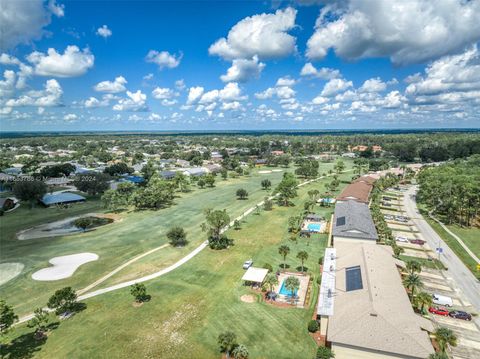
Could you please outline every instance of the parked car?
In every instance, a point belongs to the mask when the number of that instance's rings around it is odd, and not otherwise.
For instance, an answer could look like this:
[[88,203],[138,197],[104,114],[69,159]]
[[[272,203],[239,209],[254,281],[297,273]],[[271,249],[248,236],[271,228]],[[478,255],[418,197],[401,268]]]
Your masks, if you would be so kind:
[[453,302],[452,298],[435,293],[433,294],[432,295],[432,302],[435,304],[444,306],[448,307],[452,307],[453,306]]
[[405,223],[408,222],[408,217],[400,216],[395,216],[395,219],[396,221]]
[[243,265],[243,269],[247,269],[251,267],[253,264],[253,260],[251,259],[246,261],[245,261]]
[[392,199],[389,197],[383,197],[381,198],[385,201],[389,201]]
[[382,202],[382,205],[386,207],[391,207],[392,205],[390,203],[386,202]]
[[429,310],[429,312],[437,315],[444,316],[448,316],[450,314],[448,309],[441,307],[430,307]]
[[470,321],[472,320],[472,316],[468,313],[463,311],[451,311],[449,314],[449,316],[453,318],[465,320]]
[[403,236],[396,236],[395,239],[396,241],[401,242],[407,243],[409,242],[408,238],[407,238]]
[[386,214],[385,216],[384,214],[384,219],[387,220],[393,220],[394,217],[391,215]]
[[418,239],[413,239],[409,240],[410,243],[420,245],[424,245],[426,242],[424,240]]

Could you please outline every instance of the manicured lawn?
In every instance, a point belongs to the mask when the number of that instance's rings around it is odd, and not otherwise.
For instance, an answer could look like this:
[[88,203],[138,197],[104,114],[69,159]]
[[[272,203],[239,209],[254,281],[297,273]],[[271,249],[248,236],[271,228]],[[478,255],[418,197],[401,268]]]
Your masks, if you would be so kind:
[[[43,223],[94,211],[103,211],[100,206],[100,201],[88,201],[84,204],[73,205],[69,210],[37,208],[30,210],[25,206],[0,218],[0,225],[2,229],[2,262],[22,262],[25,266],[24,272],[13,280],[0,287],[0,296],[16,307],[16,311],[21,314],[29,312],[36,306],[43,305],[54,290],[69,285],[76,289],[83,288],[131,258],[167,242],[164,235],[169,228],[175,225],[182,225],[187,232],[191,241],[190,245],[186,248],[176,250],[172,248],[166,251],[164,258],[174,261],[190,251],[205,239],[205,234],[199,230],[204,217],[203,212],[204,208],[227,208],[231,216],[238,215],[265,196],[266,192],[261,190],[260,180],[268,176],[274,185],[280,181],[283,172],[264,175],[252,174],[252,176],[224,181],[219,180],[215,188],[200,189],[184,194],[180,194],[174,206],[157,211],[136,211],[121,214],[121,221],[89,232],[69,236],[18,241],[15,236],[17,231]],[[80,267],[71,278],[53,282],[38,282],[31,279],[32,273],[47,266],[49,258],[80,252],[92,252],[99,255],[99,260]],[[248,190],[250,194],[249,200],[241,201],[235,199],[235,191],[240,186]],[[153,270],[165,266],[161,258],[156,258]]]
[[[477,263],[475,261],[465,250],[454,237],[453,237],[448,233],[436,222],[430,219],[426,213],[424,213],[424,217],[430,225],[440,236],[462,261],[472,272],[476,277],[480,279],[480,272],[477,271],[476,268]],[[460,235],[457,231],[457,235],[461,236]],[[472,242],[475,239],[471,238]]]
[[456,225],[448,225],[447,227],[454,233],[462,239],[462,240],[476,256],[480,258],[480,229],[477,227],[473,227],[467,228]]
[[[290,241],[287,231],[287,218],[302,212],[308,191],[316,188],[323,192],[326,179],[300,188],[294,207],[276,207],[271,211],[249,216],[238,231],[230,230],[227,234],[235,239],[235,245],[227,250],[217,251],[206,249],[184,265],[167,275],[145,283],[152,300],[139,308],[132,307],[133,300],[127,288],[86,300],[87,309],[61,324],[58,329],[52,331],[45,343],[35,355],[40,358],[74,357],[79,358],[124,358],[141,357],[164,358],[211,358],[220,357],[216,340],[219,334],[227,329],[237,333],[238,341],[248,347],[251,358],[312,358],[315,351],[315,344],[307,332],[307,324],[313,313],[318,287],[315,280],[319,272],[318,258],[322,255],[327,235],[316,235],[309,239],[302,238],[295,242]],[[309,257],[305,265],[314,277],[312,299],[307,309],[274,307],[263,302],[245,303],[239,299],[242,294],[254,292],[242,285],[241,278],[243,274],[242,263],[251,257],[256,265],[271,264],[275,268],[283,261],[277,250],[281,244],[286,244],[292,249],[286,260],[291,269],[301,265],[295,255],[301,250],[308,251]],[[9,337],[13,338],[27,331],[23,325],[11,333]],[[318,207],[318,212],[328,216],[334,209]],[[351,174],[347,173],[341,177],[350,178]],[[226,201],[233,204],[231,195]]]

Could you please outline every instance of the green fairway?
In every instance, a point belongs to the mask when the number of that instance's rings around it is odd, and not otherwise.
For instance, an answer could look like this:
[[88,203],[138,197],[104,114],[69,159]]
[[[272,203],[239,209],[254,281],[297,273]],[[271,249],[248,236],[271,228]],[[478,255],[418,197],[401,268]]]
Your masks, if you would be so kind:
[[475,255],[480,258],[480,228],[476,227],[465,228],[467,227],[461,227],[457,225],[446,225],[450,230],[462,239],[462,240]]
[[[317,188],[322,193],[329,178],[300,188],[294,207],[276,207],[271,211],[262,211],[260,215],[251,214],[242,224],[242,230],[229,230],[228,235],[235,239],[235,245],[227,250],[217,251],[206,249],[184,265],[167,275],[145,283],[153,299],[139,308],[133,307],[129,287],[86,300],[87,309],[74,317],[60,324],[59,328],[51,332],[47,341],[35,355],[41,358],[62,358],[66,357],[85,358],[177,357],[200,358],[220,357],[216,341],[219,333],[228,329],[237,333],[238,341],[248,347],[252,358],[310,358],[314,354],[315,344],[308,334],[307,324],[312,315],[318,288],[316,280],[319,270],[318,259],[323,253],[327,235],[315,235],[308,239],[303,238],[295,242],[290,241],[287,231],[287,218],[302,213],[308,190]],[[281,244],[287,244],[291,250],[286,261],[292,271],[301,264],[295,255],[301,250],[305,250],[310,254],[305,264],[313,278],[313,294],[307,308],[278,308],[262,302],[244,303],[239,299],[242,294],[254,292],[242,285],[241,278],[243,274],[242,263],[251,257],[256,265],[271,264],[275,269],[283,261],[277,250]],[[333,208],[317,207],[317,212],[329,218]],[[10,337],[15,337],[26,330],[23,325],[11,332]],[[347,173],[341,176],[347,180],[352,175]],[[234,204],[230,196],[226,202]]]

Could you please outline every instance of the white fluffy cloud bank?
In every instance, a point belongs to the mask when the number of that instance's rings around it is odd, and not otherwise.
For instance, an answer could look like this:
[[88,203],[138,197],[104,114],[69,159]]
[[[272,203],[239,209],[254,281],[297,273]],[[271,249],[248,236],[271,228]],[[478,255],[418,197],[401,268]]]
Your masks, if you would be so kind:
[[182,54],[177,55],[171,54],[167,51],[163,51],[159,52],[155,50],[150,50],[147,55],[145,60],[150,63],[154,63],[158,65],[159,69],[163,69],[166,68],[170,69],[178,67],[181,61]]
[[351,60],[372,57],[389,57],[394,64],[403,64],[421,62],[437,58],[444,55],[462,51],[464,47],[480,39],[480,0],[438,0],[434,1],[426,0],[393,1],[377,0],[365,1],[343,0],[333,0],[322,11],[316,23],[314,33],[307,43],[307,57],[312,60],[321,60],[326,56],[329,50],[333,49],[338,56]]
[[39,39],[45,34],[44,27],[50,24],[52,14],[58,17],[64,16],[64,6],[56,4],[55,0],[50,0],[47,4],[42,0],[16,1],[14,0],[0,0],[0,50],[5,50],[13,48],[20,44],[28,44],[35,40]]
[[295,27],[296,10],[292,8],[287,8],[283,10],[278,10],[274,13],[265,13],[245,18],[232,27],[226,38],[221,38],[209,47],[209,53],[212,55],[217,55],[225,59],[230,60],[242,58],[246,58],[250,59],[257,55],[259,59],[281,58],[288,55],[296,50],[296,38],[287,33]]
[[42,76],[65,77],[75,77],[85,74],[94,64],[94,55],[90,53],[89,49],[80,50],[77,46],[68,46],[65,50],[63,54],[59,53],[53,48],[48,49],[47,54],[36,51],[27,56],[27,60],[34,66],[34,74]]
[[251,79],[255,79],[259,77],[262,71],[265,67],[264,63],[258,61],[258,57],[254,56],[253,60],[243,59],[237,59],[233,60],[232,65],[228,70],[226,74],[220,77],[223,82],[245,82]]
[[94,90],[98,92],[113,93],[117,93],[124,92],[126,89],[125,84],[127,84],[127,80],[122,76],[117,76],[114,81],[103,81],[94,86]]

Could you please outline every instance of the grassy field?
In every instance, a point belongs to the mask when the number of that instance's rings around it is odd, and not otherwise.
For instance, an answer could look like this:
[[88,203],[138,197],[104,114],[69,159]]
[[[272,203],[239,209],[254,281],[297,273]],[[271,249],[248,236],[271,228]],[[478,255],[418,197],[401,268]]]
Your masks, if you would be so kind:
[[[296,242],[291,241],[287,232],[287,217],[301,213],[308,190],[317,188],[323,193],[326,179],[301,188],[294,207],[276,207],[271,211],[249,216],[239,231],[231,230],[227,234],[236,240],[232,248],[222,251],[204,250],[190,261],[167,275],[146,283],[151,301],[138,308],[132,307],[132,298],[127,288],[86,300],[87,309],[61,324],[57,329],[52,331],[44,344],[31,343],[31,330],[22,325],[12,331],[9,337],[24,342],[26,348],[40,358],[113,358],[149,357],[174,358],[182,357],[197,358],[220,357],[216,341],[219,333],[226,330],[232,330],[238,335],[238,341],[249,348],[251,358],[312,358],[315,350],[315,344],[307,332],[307,324],[312,315],[318,288],[314,279],[312,299],[307,309],[274,307],[259,300],[255,303],[244,303],[239,299],[242,294],[254,292],[242,285],[241,278],[244,272],[241,265],[245,259],[253,258],[255,265],[270,264],[276,268],[282,261],[277,248],[285,242],[292,250],[286,260],[292,270],[301,264],[295,255],[301,250],[307,250],[310,256],[304,265],[315,278],[318,274],[318,259],[322,255],[327,235],[316,235],[309,239],[300,239]],[[328,216],[334,208],[319,208],[318,212]],[[3,350],[10,351],[18,347],[14,345]],[[344,174],[343,179],[351,178],[351,174]],[[226,202],[232,202],[231,195]]]
[[446,225],[450,230],[462,239],[462,240],[475,255],[480,258],[480,229],[477,227],[473,227],[467,228],[456,225]]

